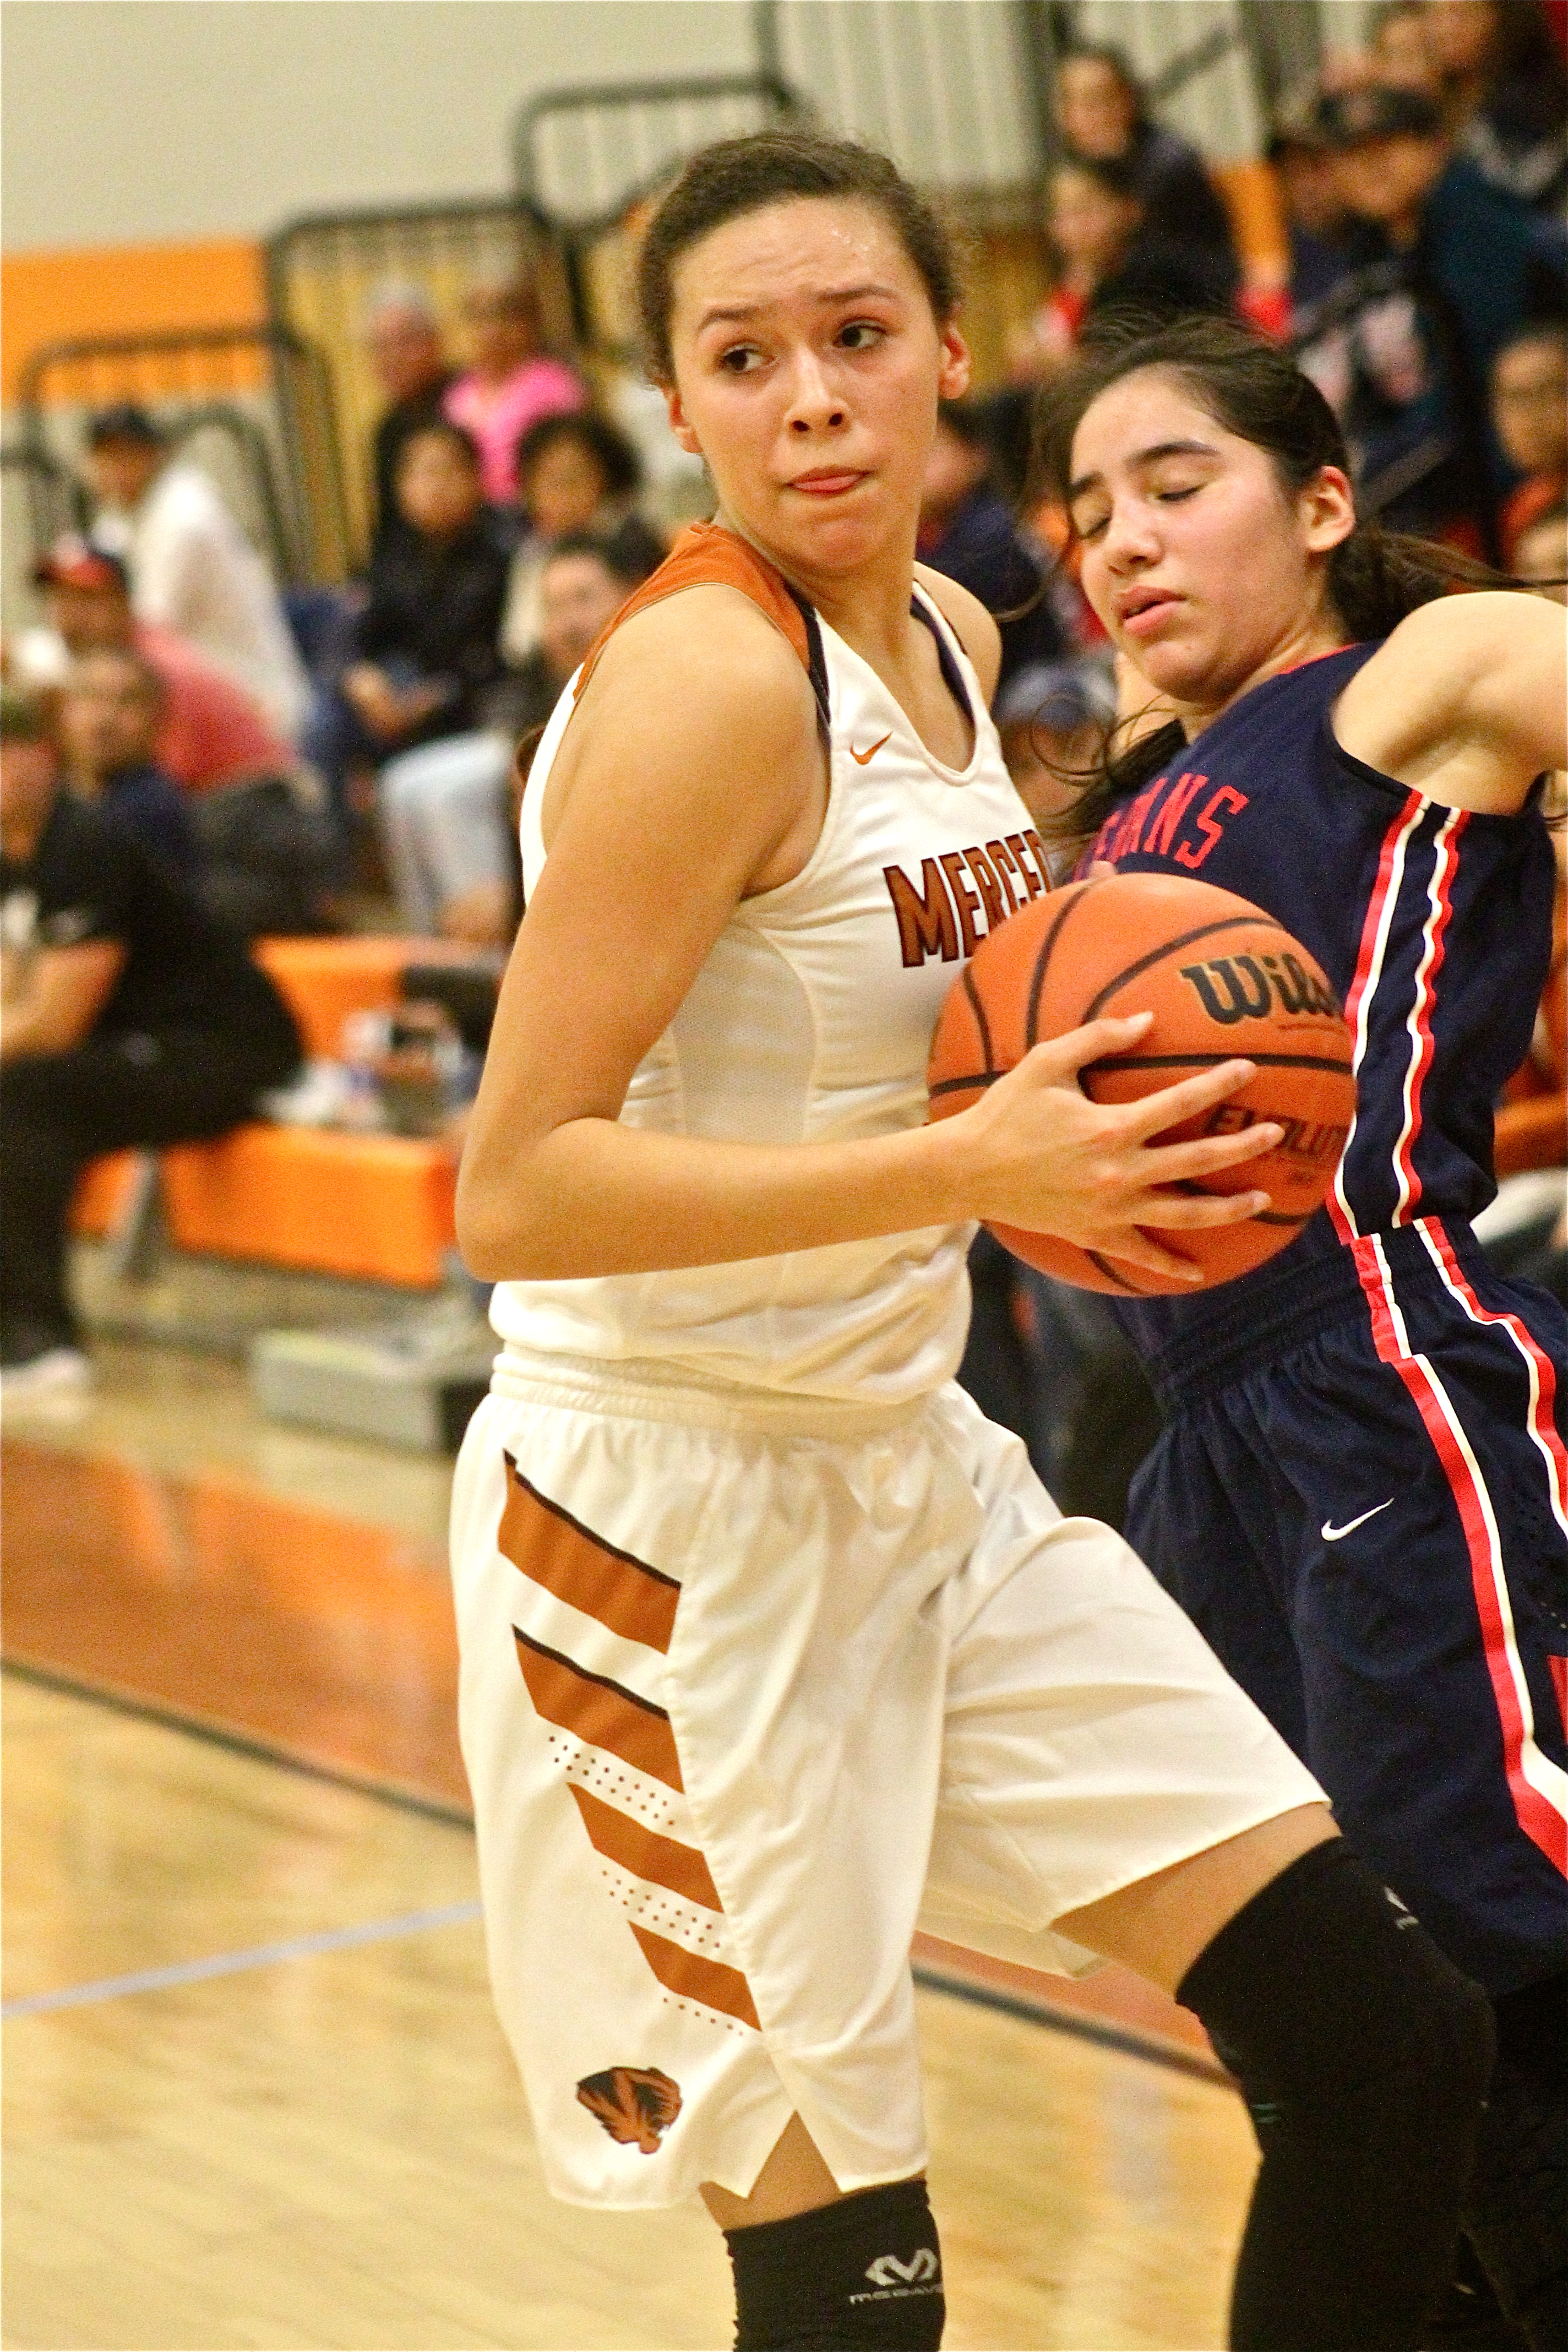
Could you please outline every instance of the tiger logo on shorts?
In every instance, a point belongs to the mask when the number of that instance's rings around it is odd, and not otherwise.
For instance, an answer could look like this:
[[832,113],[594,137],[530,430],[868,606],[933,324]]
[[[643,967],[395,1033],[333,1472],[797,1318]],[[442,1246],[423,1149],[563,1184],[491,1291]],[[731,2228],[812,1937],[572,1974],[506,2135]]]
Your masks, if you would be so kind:
[[617,2143],[637,2146],[645,2156],[658,2152],[664,2133],[674,2123],[681,2111],[682,2098],[678,2083],[658,2069],[619,2066],[583,2078],[576,2086],[576,2096]]

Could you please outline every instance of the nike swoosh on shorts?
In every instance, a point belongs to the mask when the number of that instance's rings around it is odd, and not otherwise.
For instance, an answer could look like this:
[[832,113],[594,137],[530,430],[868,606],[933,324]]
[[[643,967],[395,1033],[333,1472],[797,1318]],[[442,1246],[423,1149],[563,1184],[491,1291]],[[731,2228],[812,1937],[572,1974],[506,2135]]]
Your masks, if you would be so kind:
[[1394,1498],[1391,1497],[1384,1502],[1369,1509],[1342,1527],[1335,1528],[1329,1520],[1325,1520],[1321,1529],[1321,1536],[1326,1542],[1335,1542],[1348,1536],[1372,1517],[1389,1507]]

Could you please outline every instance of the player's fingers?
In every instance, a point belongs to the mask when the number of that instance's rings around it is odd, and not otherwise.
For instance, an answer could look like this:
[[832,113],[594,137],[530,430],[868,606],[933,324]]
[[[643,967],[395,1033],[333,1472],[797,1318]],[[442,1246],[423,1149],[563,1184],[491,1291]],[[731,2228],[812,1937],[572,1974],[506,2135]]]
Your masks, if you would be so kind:
[[1210,1193],[1199,1191],[1153,1194],[1135,1211],[1140,1228],[1152,1228],[1162,1232],[1206,1230],[1243,1223],[1271,1206],[1271,1196],[1260,1188],[1232,1194]]
[[1160,1089],[1118,1108],[1121,1131],[1133,1140],[1143,1141],[1220,1104],[1256,1076],[1256,1066],[1239,1058]]
[[1184,1286],[1197,1287],[1204,1279],[1204,1269],[1194,1262],[1163,1245],[1152,1233],[1136,1227],[1117,1234],[1114,1244],[1107,1241],[1098,1252],[1113,1263],[1179,1281]]
[[1154,1016],[1151,1011],[1124,1017],[1103,1017],[1037,1045],[1018,1066],[1045,1084],[1059,1084],[1074,1078],[1088,1064],[1128,1051],[1146,1032]]
[[1171,1184],[1202,1177],[1222,1169],[1237,1165],[1272,1150],[1283,1138],[1285,1129],[1275,1121],[1260,1121],[1257,1126],[1223,1136],[1196,1138],[1164,1146],[1145,1146],[1140,1157],[1140,1171],[1151,1184]]

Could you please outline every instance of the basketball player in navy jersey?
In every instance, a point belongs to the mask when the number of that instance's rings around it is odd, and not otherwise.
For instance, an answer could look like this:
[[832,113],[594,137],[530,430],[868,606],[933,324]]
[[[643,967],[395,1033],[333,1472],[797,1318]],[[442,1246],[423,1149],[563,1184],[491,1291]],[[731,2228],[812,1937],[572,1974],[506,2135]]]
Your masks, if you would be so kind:
[[1491,1104],[1527,1051],[1548,959],[1554,861],[1539,807],[1543,774],[1566,761],[1563,613],[1525,593],[1447,594],[1459,565],[1439,550],[1358,526],[1336,420],[1289,360],[1223,321],[1127,337],[1091,362],[1047,421],[1046,448],[1082,551],[1082,584],[1122,656],[1178,715],[1092,786],[1075,824],[1084,866],[1197,877],[1263,906],[1310,948],[1340,990],[1353,1033],[1358,1109],[1327,1204],[1282,1256],[1213,1294],[1119,1302],[1170,1420],[1131,1494],[1128,1535],[1328,1790],[1343,1832],[1495,2003],[1501,2048],[1466,2225],[1503,2311],[1463,2340],[1560,2348],[1568,2339],[1568,2178],[1564,2171],[1568,1465],[1563,1438],[1565,1318],[1545,1294],[1493,1276],[1468,1223],[1491,1196]]

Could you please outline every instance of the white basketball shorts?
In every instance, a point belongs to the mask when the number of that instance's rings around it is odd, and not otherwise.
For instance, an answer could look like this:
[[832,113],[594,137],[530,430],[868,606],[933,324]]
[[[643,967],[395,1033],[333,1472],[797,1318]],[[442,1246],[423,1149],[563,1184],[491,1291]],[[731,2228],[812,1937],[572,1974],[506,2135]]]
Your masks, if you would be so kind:
[[1098,1522],[1061,1518],[1016,1439],[989,1423],[956,1386],[908,1408],[858,1408],[748,1391],[692,1389],[508,1352],[463,1444],[452,1507],[462,1746],[475,1801],[489,1964],[499,2011],[523,2075],[552,2192],[570,2201],[626,2208],[680,2203],[709,2180],[743,2196],[795,2111],[843,2189],[914,2174],[926,2160],[909,1949],[916,1924],[981,1950],[1071,1974],[1092,1958],[1051,1931],[1057,1917],[1322,1794],[1136,1557]]

